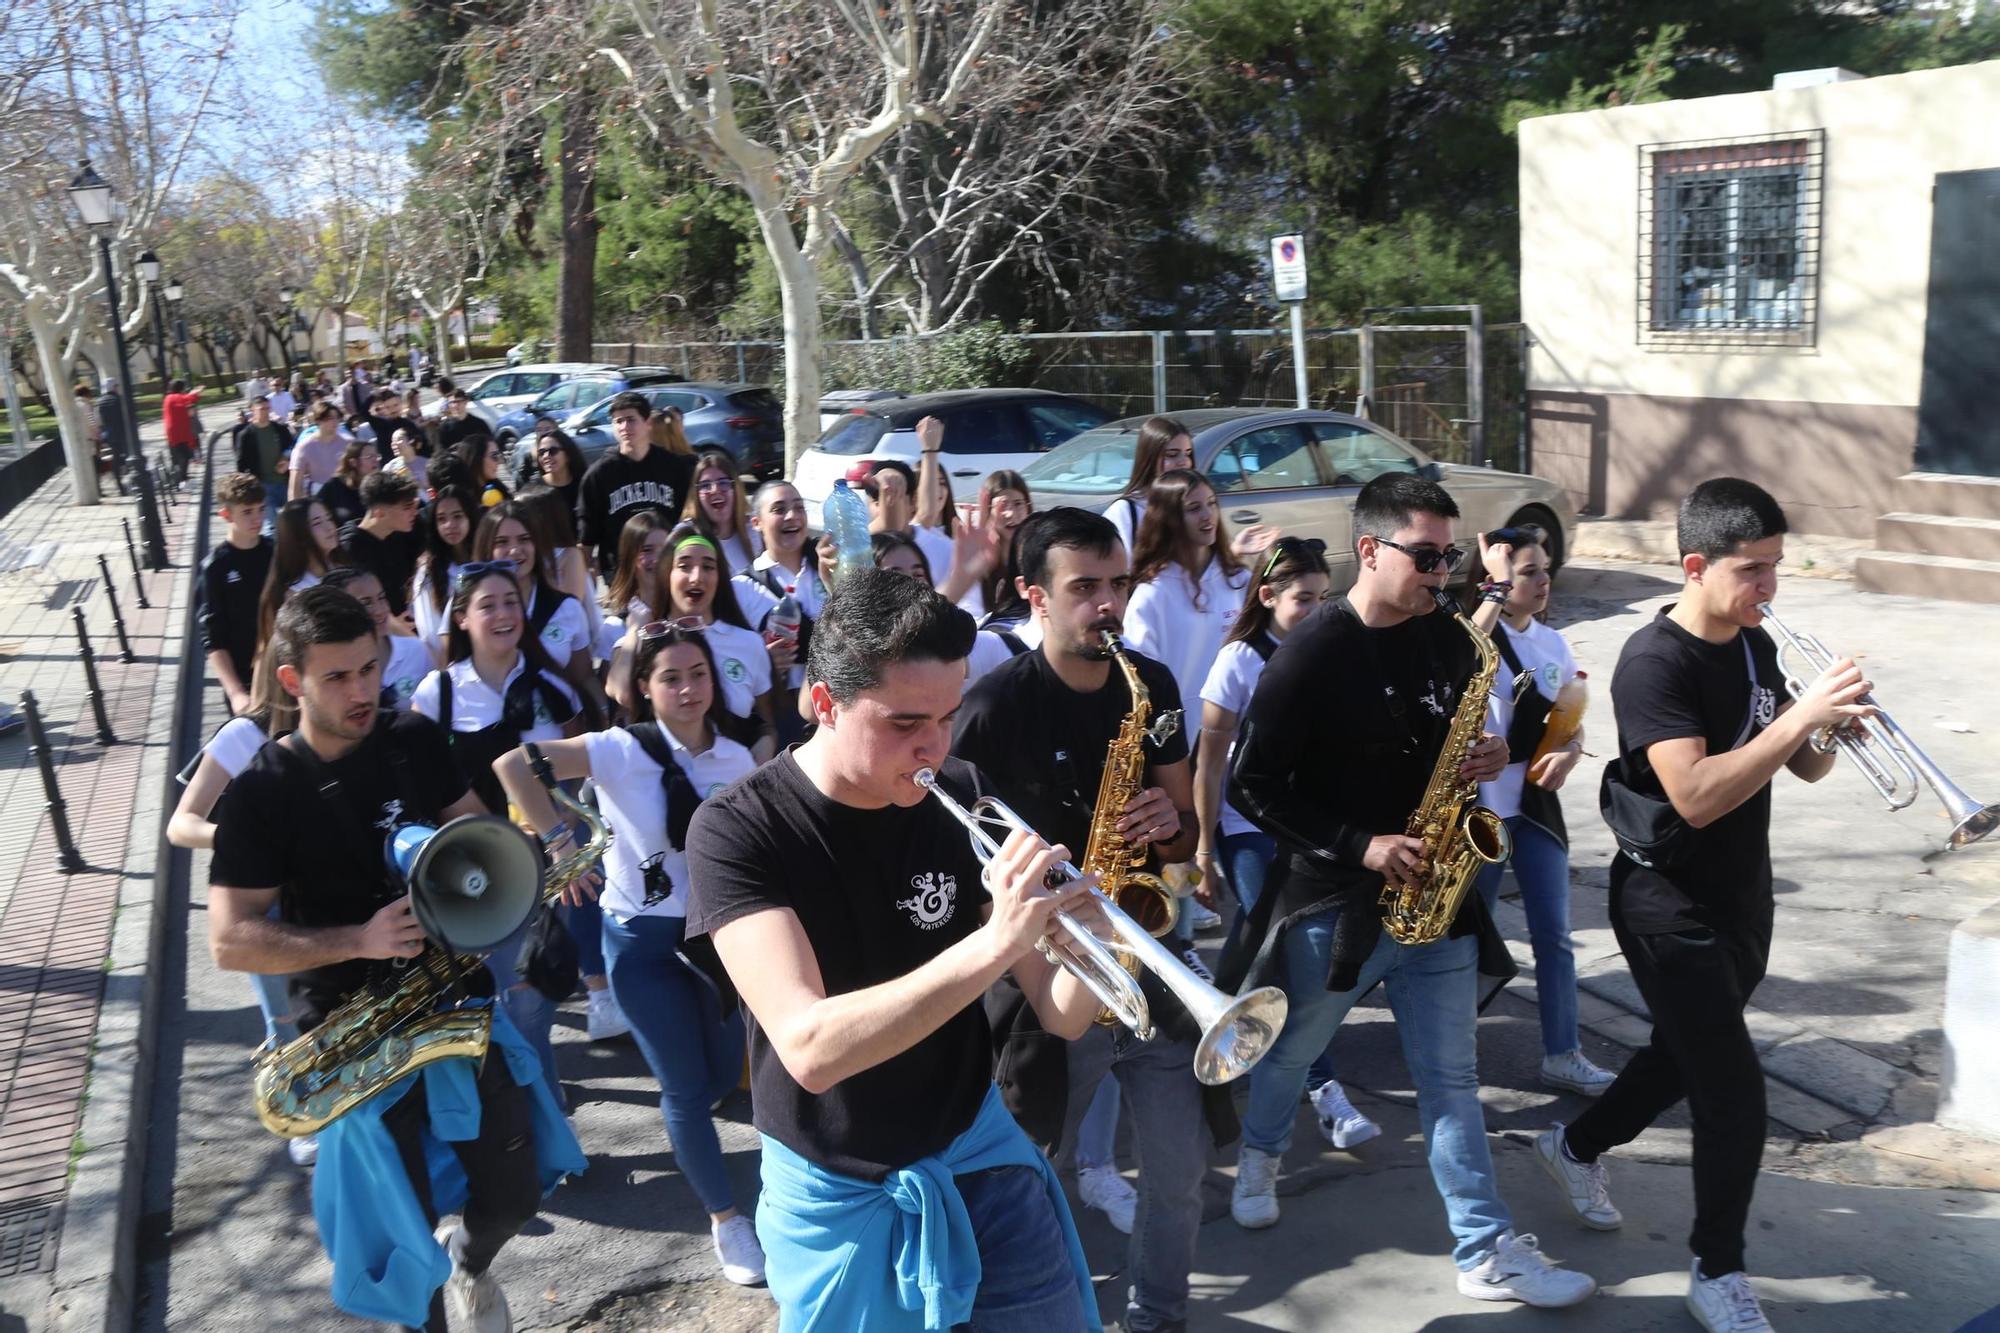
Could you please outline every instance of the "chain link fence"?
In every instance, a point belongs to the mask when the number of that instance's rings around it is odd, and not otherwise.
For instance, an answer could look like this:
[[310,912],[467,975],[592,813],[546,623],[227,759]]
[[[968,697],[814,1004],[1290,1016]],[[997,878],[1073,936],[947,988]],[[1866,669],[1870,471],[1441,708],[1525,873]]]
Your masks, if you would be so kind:
[[[1525,471],[1528,463],[1524,413],[1526,328],[1518,323],[1484,326],[1473,307],[1452,307],[1473,314],[1468,323],[1367,323],[1358,327],[1306,331],[1306,399],[1313,408],[1363,413],[1439,460]],[[1292,407],[1298,403],[1290,333],[1277,329],[1019,333],[1002,339],[1024,354],[1006,358],[1012,369],[993,374],[984,387],[1032,387],[1086,398],[1123,417],[1207,407]],[[663,366],[689,379],[778,384],[784,376],[783,346],[774,340],[595,343],[593,358],[618,364]],[[823,380],[827,389],[869,387],[915,389],[928,385],[930,339],[912,336],[873,340],[831,340],[824,345]]]

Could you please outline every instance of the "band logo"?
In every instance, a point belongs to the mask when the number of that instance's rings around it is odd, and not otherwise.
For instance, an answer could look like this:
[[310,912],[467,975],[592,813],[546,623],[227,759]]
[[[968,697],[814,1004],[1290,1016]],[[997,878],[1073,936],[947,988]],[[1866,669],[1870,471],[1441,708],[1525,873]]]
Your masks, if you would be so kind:
[[951,917],[956,895],[955,875],[936,872],[926,872],[912,877],[911,884],[918,891],[912,898],[898,901],[895,905],[910,912],[912,924],[923,930],[934,930],[946,923]]

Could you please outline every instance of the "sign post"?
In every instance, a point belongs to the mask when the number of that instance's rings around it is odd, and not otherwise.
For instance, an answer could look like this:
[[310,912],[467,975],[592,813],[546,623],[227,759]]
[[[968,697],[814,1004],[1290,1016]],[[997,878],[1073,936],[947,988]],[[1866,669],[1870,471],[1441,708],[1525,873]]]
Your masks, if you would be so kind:
[[1297,406],[1301,409],[1310,407],[1303,312],[1303,303],[1307,295],[1306,261],[1302,235],[1293,234],[1274,237],[1270,240],[1275,298],[1288,305],[1292,338]]

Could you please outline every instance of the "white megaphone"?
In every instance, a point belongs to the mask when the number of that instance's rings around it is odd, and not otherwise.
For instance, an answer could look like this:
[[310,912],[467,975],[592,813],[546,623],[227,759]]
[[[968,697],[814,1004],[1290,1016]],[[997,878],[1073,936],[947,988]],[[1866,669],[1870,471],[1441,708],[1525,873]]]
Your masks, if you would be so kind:
[[409,889],[415,914],[428,937],[452,951],[477,953],[492,949],[517,931],[543,899],[543,852],[528,835],[507,820],[489,815],[464,815],[438,828],[420,824],[402,825],[391,834],[385,851],[391,867]]

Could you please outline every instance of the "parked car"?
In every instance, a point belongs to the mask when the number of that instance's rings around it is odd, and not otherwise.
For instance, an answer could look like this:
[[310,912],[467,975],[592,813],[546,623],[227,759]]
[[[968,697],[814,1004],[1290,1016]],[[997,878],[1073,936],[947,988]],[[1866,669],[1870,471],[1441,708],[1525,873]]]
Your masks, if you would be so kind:
[[817,403],[822,433],[839,418],[857,408],[891,399],[900,399],[908,396],[900,390],[875,388],[871,389],[854,389],[830,391],[822,394]]
[[505,354],[506,365],[511,368],[534,361],[548,353],[549,345],[546,340],[535,338],[528,338],[510,347]]
[[[682,382],[640,387],[657,412],[679,407],[689,442],[698,449],[712,445],[729,450],[745,473],[763,481],[783,474],[784,465],[784,439],[781,404],[769,389],[758,385],[711,382]],[[570,416],[561,426],[580,447],[587,464],[616,444],[609,420],[612,399],[607,398]]]
[[865,403],[842,415],[799,460],[794,478],[814,526],[819,526],[819,507],[832,489],[832,483],[863,458],[899,459],[915,467],[920,451],[915,425],[926,416],[937,416],[945,426],[940,458],[957,500],[970,500],[979,479],[996,469],[1023,469],[1066,441],[1111,419],[1110,412],[1082,398],[1032,389],[973,389],[912,396]]
[[516,440],[531,433],[536,418],[546,415],[558,421],[627,389],[680,382],[683,378],[679,372],[660,367],[632,366],[609,372],[593,372],[562,380],[523,406],[498,417],[493,434],[503,448],[510,448]]
[[605,363],[577,363],[543,362],[495,371],[466,386],[474,412],[496,430],[504,417],[526,406],[550,389],[577,377],[614,375],[625,368]]
[[[1403,470],[1440,482],[1460,506],[1457,542],[1469,551],[1458,577],[1477,577],[1476,533],[1531,522],[1548,530],[1551,566],[1561,565],[1577,531],[1574,507],[1563,488],[1538,477],[1432,460],[1424,452],[1374,423],[1339,412],[1239,408],[1196,410],[1175,414],[1193,435],[1195,464],[1214,483],[1230,528],[1259,524],[1324,541],[1336,591],[1350,586],[1356,576],[1352,509],[1361,486],[1381,473]],[[1139,428],[1147,417],[1132,417],[1085,432],[1022,470],[1038,509],[1068,504],[1102,511],[1122,494],[1129,481]]]

